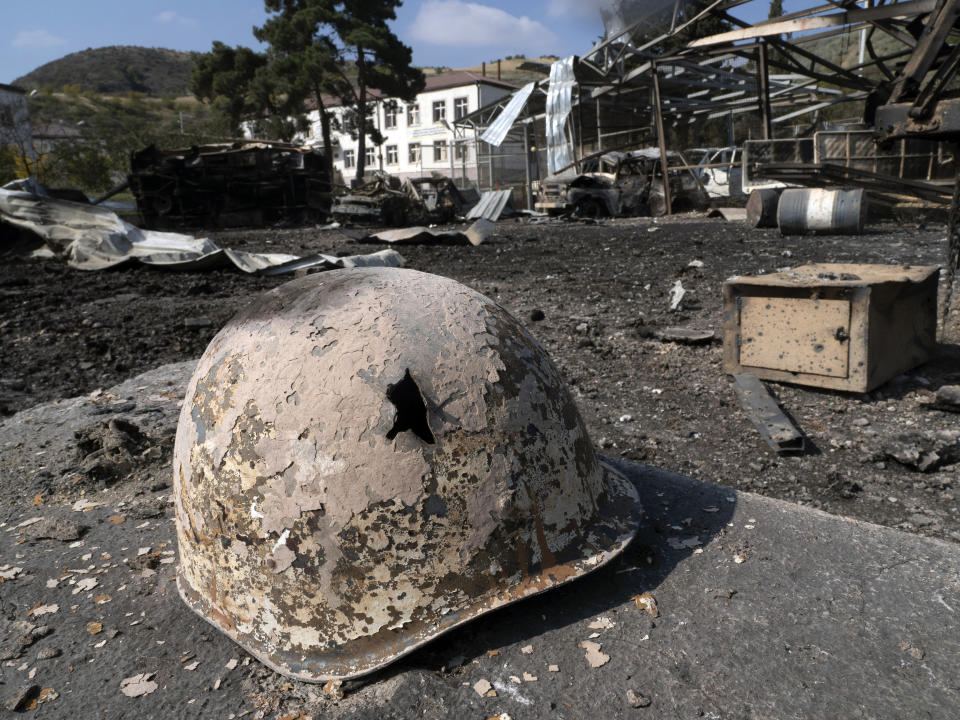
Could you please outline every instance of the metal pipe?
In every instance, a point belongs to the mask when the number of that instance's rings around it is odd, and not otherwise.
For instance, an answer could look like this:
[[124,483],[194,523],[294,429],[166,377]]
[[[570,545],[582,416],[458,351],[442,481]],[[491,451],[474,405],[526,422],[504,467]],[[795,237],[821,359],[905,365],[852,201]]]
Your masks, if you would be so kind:
[[665,139],[662,112],[660,86],[658,74],[658,67],[655,62],[652,67],[652,83],[654,98],[655,117],[657,133],[664,193],[665,211],[666,215],[672,215],[672,207]]
[[533,209],[532,196],[530,166],[530,160],[529,125],[524,123],[523,130],[524,169],[525,171],[525,191],[526,207],[529,211]]
[[759,105],[763,135],[763,139],[768,140],[772,138],[771,115],[769,91],[769,76],[767,58],[767,50],[766,43],[762,40],[758,40],[757,45],[758,67],[758,93]]

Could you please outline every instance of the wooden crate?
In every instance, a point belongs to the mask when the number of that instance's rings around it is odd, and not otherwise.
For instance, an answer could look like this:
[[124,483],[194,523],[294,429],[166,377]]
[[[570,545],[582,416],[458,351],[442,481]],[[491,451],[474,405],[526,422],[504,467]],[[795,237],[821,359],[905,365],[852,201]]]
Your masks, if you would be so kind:
[[939,267],[924,266],[846,264],[811,264],[776,274],[729,278],[724,284],[724,370],[729,373],[750,372],[763,379],[841,390],[865,392],[928,360],[935,343]]

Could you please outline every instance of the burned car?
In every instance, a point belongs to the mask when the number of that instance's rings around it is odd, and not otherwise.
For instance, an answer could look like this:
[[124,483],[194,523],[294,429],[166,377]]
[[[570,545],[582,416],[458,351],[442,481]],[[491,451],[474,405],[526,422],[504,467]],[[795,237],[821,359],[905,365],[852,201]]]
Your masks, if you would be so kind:
[[447,223],[464,214],[477,201],[468,197],[465,191],[460,190],[450,178],[440,175],[406,179],[401,182],[397,177],[377,171],[372,180],[353,192],[336,198],[332,213],[336,221],[353,224],[380,224],[397,227],[413,224]]
[[[555,176],[544,181],[536,209],[549,211],[558,209],[571,210],[579,217],[591,217],[638,215],[664,215],[666,210],[659,152],[655,147],[627,152],[612,151],[596,158],[595,170],[587,171],[577,175]],[[706,208],[709,199],[696,175],[690,170],[684,156],[677,152],[668,152],[669,179],[673,211],[683,211]]]
[[399,226],[405,223],[411,204],[410,196],[402,189],[398,178],[378,171],[372,179],[350,193],[335,198],[331,214],[336,221],[349,224],[381,224]]
[[464,214],[476,203],[476,198],[468,198],[464,191],[461,191],[448,176],[433,175],[429,177],[409,178],[404,181],[402,188],[412,201],[406,222],[429,223],[447,223]]

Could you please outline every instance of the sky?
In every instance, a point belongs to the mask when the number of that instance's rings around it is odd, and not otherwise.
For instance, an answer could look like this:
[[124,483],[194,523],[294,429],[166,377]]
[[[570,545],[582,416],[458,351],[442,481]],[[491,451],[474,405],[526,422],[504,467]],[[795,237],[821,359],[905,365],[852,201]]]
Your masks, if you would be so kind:
[[[36,68],[72,52],[111,45],[132,45],[207,52],[214,40],[261,49],[252,34],[252,28],[266,19],[262,0],[35,0],[36,4],[5,1],[0,39],[0,82],[9,83]],[[468,67],[508,55],[522,54],[527,56],[583,54],[604,31],[596,6],[605,0],[482,0],[474,3],[461,0],[405,0],[392,27],[400,39],[413,49],[413,63],[420,66]],[[770,0],[753,0],[759,9],[737,13],[742,17],[764,17]],[[797,0],[788,0],[787,7],[805,4]]]

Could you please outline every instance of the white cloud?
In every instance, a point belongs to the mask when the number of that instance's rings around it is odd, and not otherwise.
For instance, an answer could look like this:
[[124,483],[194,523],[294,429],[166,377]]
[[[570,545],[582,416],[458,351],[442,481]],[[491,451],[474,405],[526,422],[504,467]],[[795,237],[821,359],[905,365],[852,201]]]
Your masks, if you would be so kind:
[[542,24],[525,16],[516,17],[502,10],[485,5],[457,0],[428,0],[421,7],[415,20],[411,32],[412,39],[421,43],[450,46],[500,46],[522,51],[550,50],[557,45],[557,37]]
[[194,26],[198,23],[194,19],[183,16],[176,12],[171,10],[167,10],[156,14],[153,18],[155,22],[165,24],[178,24],[184,26]]
[[29,48],[45,48],[52,47],[64,44],[65,40],[45,30],[20,30],[16,35],[12,43],[14,47]]

